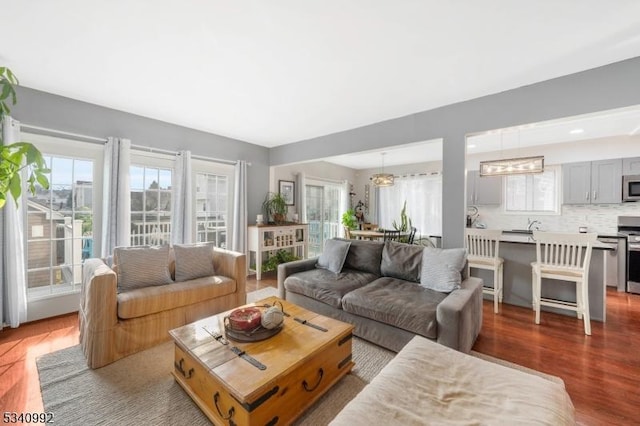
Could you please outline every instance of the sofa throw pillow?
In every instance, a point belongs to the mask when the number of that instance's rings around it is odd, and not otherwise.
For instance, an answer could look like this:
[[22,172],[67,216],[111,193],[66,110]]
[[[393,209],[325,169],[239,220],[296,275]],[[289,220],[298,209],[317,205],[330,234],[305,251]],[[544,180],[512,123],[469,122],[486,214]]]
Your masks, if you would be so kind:
[[177,244],[173,246],[175,257],[175,278],[176,282],[180,282],[203,277],[215,275],[213,263],[213,244],[185,245],[181,245]]
[[381,259],[384,243],[380,241],[358,240],[342,240],[351,242],[345,262],[343,267],[346,268],[364,272],[368,272],[380,276],[381,274],[380,268],[381,264]]
[[316,266],[317,268],[326,269],[337,274],[341,272],[351,244],[350,242],[333,239],[330,239],[325,242],[324,250],[318,259]]
[[118,292],[121,292],[138,288],[173,283],[168,269],[169,257],[169,246],[118,247],[114,248],[114,262],[117,266],[118,288]]
[[462,248],[450,249],[444,249],[425,247],[423,251],[422,266],[420,281],[421,286],[440,292],[450,292],[461,287],[461,272],[466,263],[467,257],[466,250]]
[[423,246],[414,245],[392,241],[386,241],[382,252],[381,271],[383,276],[391,277],[413,282],[419,282],[421,270],[423,253]]

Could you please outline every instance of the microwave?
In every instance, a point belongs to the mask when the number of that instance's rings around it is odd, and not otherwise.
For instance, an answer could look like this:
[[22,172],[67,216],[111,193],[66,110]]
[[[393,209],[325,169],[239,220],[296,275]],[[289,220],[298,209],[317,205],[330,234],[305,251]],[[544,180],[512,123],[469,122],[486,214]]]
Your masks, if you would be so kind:
[[623,178],[623,191],[622,198],[624,202],[636,201],[640,201],[640,175],[624,175]]

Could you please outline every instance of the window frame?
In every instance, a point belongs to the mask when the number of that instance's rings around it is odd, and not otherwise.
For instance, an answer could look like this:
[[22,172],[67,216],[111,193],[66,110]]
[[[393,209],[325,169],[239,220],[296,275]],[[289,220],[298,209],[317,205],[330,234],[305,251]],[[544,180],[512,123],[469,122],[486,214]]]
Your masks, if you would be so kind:
[[[42,153],[45,158],[50,157],[65,158],[75,160],[89,160],[93,162],[92,193],[92,209],[93,258],[100,256],[102,220],[103,163],[104,151],[103,144],[38,134],[27,132],[21,132],[21,140],[31,143]],[[29,304],[66,295],[79,294],[81,289],[81,283],[72,283],[70,291],[51,291],[47,294],[34,295],[30,294],[28,281],[29,273],[29,228],[28,208],[23,208],[22,213],[24,222],[23,239],[25,250],[25,275],[27,279],[27,300]],[[24,190],[20,201],[24,206],[28,202],[29,194]],[[50,259],[48,268],[53,268]],[[49,242],[56,239],[49,236]],[[49,283],[49,288],[54,284]],[[46,165],[50,167],[51,163]]]
[[[173,181],[175,174],[175,156],[167,154],[145,151],[147,150],[141,149],[131,148],[130,155],[130,163],[129,168],[136,167],[155,169],[169,169],[171,172],[171,189],[173,186]],[[130,246],[133,246],[133,236],[130,232],[129,239]],[[133,191],[131,185],[131,175],[130,178],[129,187],[130,197]],[[169,217],[169,223],[171,223],[173,212],[171,209]],[[168,237],[168,240],[164,244],[169,244],[171,240],[171,231]],[[131,217],[134,212],[131,208],[130,214],[131,222],[133,226],[133,221]],[[173,193],[172,189],[169,190],[173,198]],[[146,211],[147,210],[143,210],[143,216]]]
[[225,176],[228,182],[227,191],[226,227],[227,243],[227,249],[230,249],[229,245],[231,241],[230,238],[234,225],[234,218],[233,213],[234,205],[235,183],[235,166],[231,164],[227,164],[214,161],[198,159],[192,158],[191,163],[192,193],[191,204],[193,215],[192,219],[193,221],[192,240],[195,244],[198,240],[198,229],[197,210],[196,212],[198,191],[197,190],[197,174],[205,174],[221,176]]
[[[554,171],[555,179],[554,183],[555,193],[555,210],[551,211],[535,210],[507,210],[508,187],[509,189],[508,180],[509,176],[504,176],[502,200],[502,212],[506,215],[531,215],[552,216],[561,215],[562,211],[562,171],[560,165],[545,165],[545,172],[550,170]],[[537,174],[529,174],[528,176],[534,177]]]

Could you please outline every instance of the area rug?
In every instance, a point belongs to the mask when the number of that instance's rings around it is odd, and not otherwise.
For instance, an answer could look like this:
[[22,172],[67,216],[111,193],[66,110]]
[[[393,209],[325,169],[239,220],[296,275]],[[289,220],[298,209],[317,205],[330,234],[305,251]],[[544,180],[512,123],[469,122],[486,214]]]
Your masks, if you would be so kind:
[[[172,341],[157,346],[117,361],[100,369],[93,370],[88,368],[79,345],[41,356],[36,361],[40,379],[44,410],[55,414],[55,423],[65,425],[138,425],[144,424],[165,425],[187,425],[191,426],[210,425],[209,421],[172,377],[174,354]],[[327,425],[340,410],[364,388],[394,356],[392,352],[363,340],[354,337],[353,344],[354,369],[322,397],[297,421],[295,425]],[[248,295],[249,302],[273,295],[274,289],[263,289]],[[493,360],[508,366],[521,367],[482,355],[482,359]],[[547,376],[533,370],[528,370],[534,374]]]

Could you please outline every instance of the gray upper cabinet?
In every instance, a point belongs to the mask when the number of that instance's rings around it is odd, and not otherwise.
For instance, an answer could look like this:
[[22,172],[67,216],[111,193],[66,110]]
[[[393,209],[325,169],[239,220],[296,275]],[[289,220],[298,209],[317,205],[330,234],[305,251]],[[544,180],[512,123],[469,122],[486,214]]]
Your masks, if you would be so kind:
[[571,163],[562,165],[563,177],[563,204],[590,204],[621,203],[622,199],[622,159],[589,162]]
[[640,157],[636,157],[632,158],[623,158],[623,175],[640,175]]
[[500,205],[502,201],[502,184],[503,180],[501,176],[489,177],[479,177],[479,171],[468,171],[467,176],[467,205]]
[[579,163],[571,163],[562,165],[563,183],[563,204],[590,204],[591,162],[583,162]]

